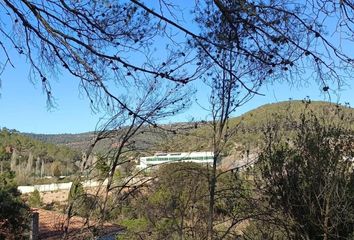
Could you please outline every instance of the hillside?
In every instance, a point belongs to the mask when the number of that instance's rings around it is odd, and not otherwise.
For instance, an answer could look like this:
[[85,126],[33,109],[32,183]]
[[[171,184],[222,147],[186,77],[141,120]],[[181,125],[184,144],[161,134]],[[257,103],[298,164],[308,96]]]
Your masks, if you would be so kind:
[[[0,133],[0,149],[1,171],[9,169],[16,171],[19,182],[29,183],[30,179],[35,181],[36,177],[56,174],[65,175],[75,173],[81,166],[82,152],[86,150],[95,136],[93,132],[77,134],[23,134],[13,130],[2,129]],[[265,105],[230,120],[229,129],[234,131],[223,151],[224,158],[223,163],[235,164],[236,159],[244,159],[245,153],[252,154],[261,146],[263,139],[265,126],[269,125],[278,126],[284,136],[291,137],[291,132],[288,125],[300,120],[301,113],[312,112],[326,124],[340,122],[354,129],[354,109],[325,102],[288,101]],[[157,128],[149,127],[144,127],[136,134],[132,140],[134,148],[133,153],[138,155],[151,154],[155,152],[211,151],[212,127],[211,122],[192,122],[188,123],[176,123],[172,125],[163,125],[171,131],[163,131]],[[93,151],[98,152],[107,149],[112,149],[119,141],[115,139],[102,140]]]
[[[232,138],[232,145],[235,144],[249,148],[253,148],[257,146],[261,140],[261,129],[266,125],[276,120],[278,124],[283,125],[290,119],[294,120],[299,118],[301,113],[310,111],[319,116],[325,116],[325,122],[339,121],[341,114],[345,113],[349,120],[348,124],[354,125],[354,109],[344,106],[323,102],[288,101],[264,105],[248,112],[238,117],[232,118],[230,122],[230,129],[238,125],[236,133]],[[184,151],[209,150],[210,146],[209,142],[211,130],[210,126],[208,122],[199,123],[177,123],[172,126],[170,125],[165,127],[176,129],[185,129],[183,130],[178,130],[176,135],[171,132],[163,133],[160,131],[148,129],[143,129],[144,135],[137,137],[137,142],[140,142],[140,146],[144,146],[144,142],[154,143],[154,148],[158,151]],[[81,151],[86,149],[94,136],[92,132],[77,134],[26,134],[33,138],[55,144],[67,146]],[[100,144],[97,149],[101,149],[110,146],[111,142],[107,141]]]
[[[276,125],[280,127],[283,132],[287,131],[289,122],[299,121],[302,113],[312,113],[320,118],[324,124],[329,124],[345,120],[345,124],[350,125],[354,130],[354,109],[325,102],[286,101],[278,103],[265,105],[230,120],[229,129],[235,132],[230,135],[231,139],[225,149],[225,155],[230,155],[232,151],[236,149],[241,150],[249,149],[250,150],[257,148],[261,143],[265,126],[270,125]],[[165,136],[160,142],[162,151],[205,151],[210,150],[212,127],[210,123],[206,122],[196,124],[196,128],[186,131],[180,131],[181,134],[175,135],[170,134]]]
[[4,127],[0,132],[0,172],[7,172],[10,170],[15,171],[18,184],[27,184],[39,177],[50,176],[70,175],[70,174],[75,173],[78,168],[81,161],[81,152],[76,151],[71,148],[37,140],[13,130],[9,130]]
[[71,134],[42,134],[24,133],[24,135],[31,137],[31,138],[50,143],[58,145],[65,145],[72,148],[80,150],[85,149],[90,141],[95,136],[94,132],[85,132],[87,133]]

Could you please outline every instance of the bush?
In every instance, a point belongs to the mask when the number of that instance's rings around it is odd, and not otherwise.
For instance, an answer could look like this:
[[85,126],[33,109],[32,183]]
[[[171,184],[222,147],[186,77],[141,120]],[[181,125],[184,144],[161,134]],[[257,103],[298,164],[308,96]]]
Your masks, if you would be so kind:
[[97,196],[91,195],[86,193],[83,187],[82,183],[77,180],[78,181],[74,181],[70,190],[68,198],[68,203],[72,205],[72,213],[73,215],[77,215],[83,217],[89,217],[92,212],[93,211],[97,211],[100,209],[96,208],[98,200]]
[[139,218],[137,219],[126,219],[121,222],[120,225],[122,225],[125,229],[124,233],[119,235],[117,239],[118,240],[126,240],[137,239],[141,238],[145,236],[146,237],[147,232],[149,225],[148,220],[144,218]]
[[24,235],[28,229],[29,225],[29,219],[30,213],[29,208],[23,201],[20,197],[20,193],[17,189],[17,185],[13,182],[14,176],[14,172],[0,174],[0,239],[26,239]]
[[354,181],[353,164],[354,154],[353,149],[354,135],[351,129],[347,129],[340,124],[332,123],[326,125],[324,121],[311,114],[307,115],[303,114],[301,121],[295,125],[296,136],[294,140],[277,139],[277,133],[270,131],[268,135],[268,144],[260,156],[259,164],[262,174],[262,187],[270,208],[281,213],[287,221],[288,229],[292,236],[296,239],[349,239],[354,230]]
[[28,201],[30,206],[33,207],[37,207],[37,208],[41,206],[42,204],[42,202],[40,194],[38,190],[36,189],[35,191],[30,194]]

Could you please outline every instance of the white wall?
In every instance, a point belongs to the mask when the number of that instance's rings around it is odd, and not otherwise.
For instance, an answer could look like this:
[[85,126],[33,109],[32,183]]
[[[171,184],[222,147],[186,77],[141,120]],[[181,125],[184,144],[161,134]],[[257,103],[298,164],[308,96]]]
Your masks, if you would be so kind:
[[[69,183],[56,183],[39,185],[27,186],[18,186],[18,190],[22,193],[30,193],[36,191],[34,190],[38,190],[40,192],[56,191],[61,190],[70,190],[71,186],[72,186],[72,182],[67,182]],[[101,183],[97,181],[91,180],[86,181],[82,182],[84,188],[85,187],[96,187],[100,185]],[[106,185],[108,181],[104,181],[102,185]]]

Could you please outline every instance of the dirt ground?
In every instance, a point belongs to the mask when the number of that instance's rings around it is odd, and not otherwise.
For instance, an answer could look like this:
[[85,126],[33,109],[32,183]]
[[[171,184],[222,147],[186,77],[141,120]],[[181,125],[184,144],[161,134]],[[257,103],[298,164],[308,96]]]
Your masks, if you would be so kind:
[[[68,200],[69,190],[59,190],[55,191],[45,192],[40,192],[42,203],[46,204],[50,204],[54,202],[61,203],[63,203],[67,201]],[[86,193],[96,195],[97,193],[97,188],[91,187],[93,188],[85,188]],[[101,190],[102,192],[102,189]]]
[[53,202],[63,202],[67,201],[69,192],[69,190],[57,190],[59,191],[45,192],[41,192],[40,195],[43,203],[45,204],[49,204]]

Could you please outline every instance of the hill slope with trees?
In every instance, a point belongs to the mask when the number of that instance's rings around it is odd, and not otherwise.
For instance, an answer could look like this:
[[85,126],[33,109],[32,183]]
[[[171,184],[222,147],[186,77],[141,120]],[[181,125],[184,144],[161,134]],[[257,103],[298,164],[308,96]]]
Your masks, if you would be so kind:
[[[236,132],[233,137],[230,147],[235,144],[244,148],[256,148],[261,142],[262,129],[268,124],[277,118],[277,124],[281,124],[285,129],[289,119],[300,119],[300,115],[306,110],[312,111],[315,115],[322,116],[326,116],[327,120],[336,121],[340,121],[341,113],[345,113],[352,120],[351,124],[354,128],[354,110],[348,106],[319,101],[301,100],[295,100],[263,105],[240,116],[230,119],[229,128],[234,128]],[[141,146],[145,140],[153,144],[149,146],[158,151],[164,151],[168,152],[181,151],[195,151],[210,150],[211,126],[206,120],[201,122],[178,123],[168,126],[173,131],[163,132],[157,130],[153,130],[149,127],[140,131],[140,135]],[[25,134],[33,138],[53,144],[63,145],[78,150],[83,151],[87,149],[95,135],[93,131],[79,134]],[[111,143],[107,141],[101,144],[97,149],[98,151],[104,148],[110,147]]]
[[70,175],[76,171],[81,160],[81,153],[65,146],[61,146],[37,140],[13,130],[3,128],[0,132],[0,171],[5,172],[10,170],[16,172],[16,179],[18,184],[28,184],[37,178],[47,176],[54,176],[58,177],[61,175]]

